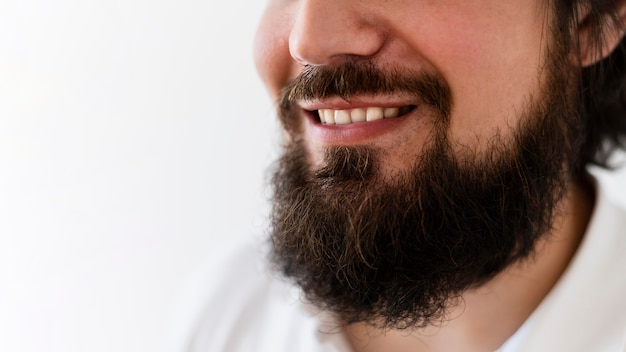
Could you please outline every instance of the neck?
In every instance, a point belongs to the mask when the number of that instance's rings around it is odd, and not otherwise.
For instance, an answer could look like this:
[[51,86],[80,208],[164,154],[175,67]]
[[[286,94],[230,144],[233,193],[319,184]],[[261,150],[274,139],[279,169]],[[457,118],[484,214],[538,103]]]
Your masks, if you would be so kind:
[[345,334],[355,352],[368,352],[381,351],[400,352],[407,351],[420,352],[475,351],[496,350],[519,329],[558,281],[571,260],[585,232],[594,205],[594,194],[592,189],[583,178],[571,183],[568,192],[560,204],[560,214],[553,223],[553,230],[538,243],[534,255],[524,261],[511,266],[483,286],[465,292],[462,296],[462,304],[451,310],[447,316],[449,320],[439,326],[413,330],[378,330],[365,323],[352,324],[345,328]]

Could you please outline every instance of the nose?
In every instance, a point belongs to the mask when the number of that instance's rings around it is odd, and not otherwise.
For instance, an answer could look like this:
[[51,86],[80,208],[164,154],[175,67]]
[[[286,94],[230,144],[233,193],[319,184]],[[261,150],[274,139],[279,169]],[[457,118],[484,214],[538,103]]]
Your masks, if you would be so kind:
[[298,5],[297,12],[289,37],[289,48],[291,56],[302,65],[328,65],[349,57],[370,57],[375,55],[382,47],[385,41],[384,31],[371,16],[367,16],[365,5],[368,1],[356,0],[300,0]]

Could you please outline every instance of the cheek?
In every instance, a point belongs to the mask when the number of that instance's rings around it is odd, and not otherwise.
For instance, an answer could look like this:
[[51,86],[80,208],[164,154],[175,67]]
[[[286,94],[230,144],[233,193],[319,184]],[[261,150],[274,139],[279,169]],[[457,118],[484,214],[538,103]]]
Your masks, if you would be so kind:
[[447,80],[451,87],[454,101],[450,128],[454,136],[466,142],[470,139],[475,140],[480,131],[490,131],[515,125],[518,118],[528,99],[539,86],[543,56],[541,29],[541,22],[534,23],[530,15],[525,22],[517,18],[518,23],[497,21],[479,21],[467,22],[467,16],[451,17],[445,26],[433,24],[427,28],[431,31],[423,36],[432,39],[420,44],[425,56]]
[[294,62],[290,57],[288,44],[289,28],[288,17],[274,10],[267,10],[261,19],[254,42],[254,58],[257,71],[264,82],[270,94],[273,99],[277,98],[280,90],[291,76],[291,72]]

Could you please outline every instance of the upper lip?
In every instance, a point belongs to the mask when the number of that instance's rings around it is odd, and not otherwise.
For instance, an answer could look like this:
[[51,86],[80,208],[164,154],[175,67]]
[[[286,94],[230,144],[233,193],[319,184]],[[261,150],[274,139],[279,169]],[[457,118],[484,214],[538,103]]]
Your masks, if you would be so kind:
[[411,105],[417,105],[420,103],[413,97],[405,97],[401,94],[390,97],[382,95],[380,96],[363,96],[353,97],[348,100],[345,100],[339,97],[326,98],[317,100],[305,101],[299,101],[298,104],[303,110],[314,111],[322,109],[341,110],[360,108],[375,107],[387,108],[408,106]]

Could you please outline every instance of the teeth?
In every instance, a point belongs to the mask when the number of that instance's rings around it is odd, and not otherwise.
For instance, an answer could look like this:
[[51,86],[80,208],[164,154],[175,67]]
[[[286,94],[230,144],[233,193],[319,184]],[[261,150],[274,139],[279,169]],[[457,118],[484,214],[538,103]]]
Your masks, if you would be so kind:
[[391,118],[398,117],[399,115],[399,108],[385,108],[383,114],[384,114],[384,118]]
[[353,109],[351,112],[351,116],[352,122],[365,122],[366,120],[366,109]]
[[346,110],[336,110],[335,113],[334,117],[335,119],[335,123],[338,125],[348,124],[352,123],[350,111]]
[[329,124],[335,124],[334,111],[332,110],[319,110],[320,119],[322,123]]
[[375,121],[387,118],[395,118],[411,110],[410,106],[406,107],[398,108],[384,108],[376,107],[349,109],[343,110],[321,109],[318,110],[318,114],[322,123],[325,124],[332,124],[343,125],[360,122]]
[[383,108],[368,108],[367,111],[367,116],[366,118],[368,122],[371,121],[375,121],[380,120],[384,118],[384,112]]

